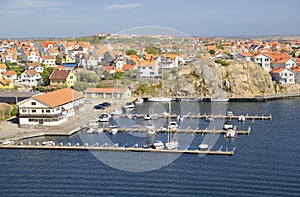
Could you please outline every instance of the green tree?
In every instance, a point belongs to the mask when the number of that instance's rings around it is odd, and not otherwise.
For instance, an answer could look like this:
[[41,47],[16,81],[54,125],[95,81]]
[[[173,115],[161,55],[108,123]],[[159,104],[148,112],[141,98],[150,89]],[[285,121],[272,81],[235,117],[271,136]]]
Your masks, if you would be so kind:
[[87,82],[76,82],[74,86],[73,87],[74,90],[79,91],[83,91],[90,86],[89,85]]
[[48,68],[44,68],[43,72],[41,73],[42,79],[44,85],[50,85],[50,79],[49,79],[54,69],[53,67],[46,67]]
[[162,50],[160,48],[156,47],[147,47],[145,50],[145,52],[150,53],[148,54],[158,55],[162,53]]
[[13,67],[12,70],[13,70],[18,74],[16,75],[20,75],[24,72],[25,68],[24,66],[16,66],[18,67]]
[[133,49],[128,49],[125,51],[126,55],[137,55],[137,51]]
[[90,72],[80,72],[78,76],[79,80],[80,81],[90,83],[97,83],[99,79],[98,75],[94,73]]
[[216,52],[217,51],[212,49],[210,50],[209,51],[210,55],[214,55]]

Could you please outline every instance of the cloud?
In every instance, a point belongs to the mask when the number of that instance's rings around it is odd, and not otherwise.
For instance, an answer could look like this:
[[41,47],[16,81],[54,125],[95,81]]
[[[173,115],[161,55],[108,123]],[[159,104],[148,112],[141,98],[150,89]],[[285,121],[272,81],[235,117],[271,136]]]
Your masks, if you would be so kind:
[[0,8],[3,9],[39,9],[43,8],[50,9],[60,9],[68,5],[64,4],[66,3],[56,1],[52,1],[36,0],[7,0],[4,2],[0,3]]
[[137,3],[133,3],[129,4],[114,4],[106,6],[103,8],[108,10],[115,9],[131,9],[136,8],[141,6],[141,4]]

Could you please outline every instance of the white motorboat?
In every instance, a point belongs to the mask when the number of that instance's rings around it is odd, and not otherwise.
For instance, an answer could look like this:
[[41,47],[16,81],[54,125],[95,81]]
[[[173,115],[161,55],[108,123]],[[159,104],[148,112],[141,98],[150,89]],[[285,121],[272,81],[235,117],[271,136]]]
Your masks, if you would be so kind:
[[178,122],[172,121],[170,123],[169,121],[168,129],[173,130],[177,129],[179,126],[177,123]]
[[111,131],[112,136],[113,135],[117,134],[118,130],[118,128],[112,128]]
[[224,130],[233,129],[234,127],[232,123],[230,122],[232,121],[226,121],[223,127]]
[[86,132],[87,134],[91,134],[94,133],[95,129],[93,128],[89,128]]
[[99,121],[102,122],[108,122],[110,120],[111,116],[107,113],[104,113],[99,116]]
[[202,143],[199,145],[199,149],[202,150],[208,150],[209,149],[209,145],[204,143]]
[[157,141],[153,144],[153,148],[156,149],[163,149],[164,147],[164,143],[161,141]]
[[5,141],[1,144],[4,145],[9,145],[14,144],[14,141],[10,140],[6,140],[8,141]]
[[144,99],[139,97],[138,99],[137,97],[137,101],[136,99],[135,104],[142,104],[144,101]]
[[151,120],[152,117],[151,114],[147,114],[144,116],[144,120]]
[[149,140],[148,141],[147,140],[143,146],[143,148],[153,148],[153,142]]
[[171,100],[171,98],[163,97],[151,97],[153,98],[149,98],[148,101],[151,102],[170,102]]
[[226,134],[226,138],[236,138],[237,136],[237,135],[236,131],[232,129],[228,129]]
[[244,115],[240,115],[238,119],[238,121],[243,122],[247,121],[246,120],[246,117]]
[[215,97],[216,98],[211,98],[211,102],[228,102],[229,100],[229,98],[225,98]]
[[55,143],[52,141],[45,141],[41,143],[43,144],[41,145],[48,146],[55,146]]
[[134,103],[130,102],[127,102],[123,107],[123,109],[128,110],[134,109],[135,106]]
[[176,149],[178,148],[178,140],[175,136],[165,144],[165,148],[169,150]]

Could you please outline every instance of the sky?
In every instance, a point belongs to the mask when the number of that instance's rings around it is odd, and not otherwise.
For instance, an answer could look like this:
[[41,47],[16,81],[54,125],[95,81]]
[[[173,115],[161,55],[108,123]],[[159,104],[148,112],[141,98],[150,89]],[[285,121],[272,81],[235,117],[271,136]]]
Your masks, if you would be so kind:
[[165,27],[179,31],[191,36],[246,36],[275,35],[291,35],[300,34],[300,25],[298,24],[300,17],[300,0],[0,0],[0,18],[1,22],[0,31],[0,37],[4,38],[39,37],[72,37],[89,35],[93,35],[99,32],[108,33],[128,32],[128,29],[148,26]]

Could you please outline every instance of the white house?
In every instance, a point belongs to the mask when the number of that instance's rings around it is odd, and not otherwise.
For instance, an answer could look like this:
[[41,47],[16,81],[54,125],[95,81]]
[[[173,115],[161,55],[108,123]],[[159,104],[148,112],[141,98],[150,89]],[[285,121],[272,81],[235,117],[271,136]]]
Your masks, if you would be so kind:
[[295,82],[295,71],[291,70],[292,69],[285,68],[279,67],[281,68],[276,68],[271,71],[270,72],[271,75],[273,80],[277,82],[279,84],[294,84]]
[[271,62],[272,58],[264,54],[260,54],[258,55],[257,55],[253,57],[252,58],[253,61],[257,63],[257,64],[263,68],[264,68],[264,70],[269,72],[271,69]]
[[288,68],[290,69],[292,67],[297,66],[297,65],[296,61],[292,58],[279,58],[281,59],[276,59],[271,61],[271,67],[273,68],[277,68],[281,67],[284,68]]
[[126,63],[125,61],[121,60],[117,60],[116,63],[116,69],[122,69],[123,67]]
[[178,67],[179,57],[177,54],[164,54],[160,55],[156,60],[156,63],[158,67],[158,69],[167,69],[176,68]]
[[23,52],[22,57],[22,61],[34,62],[38,62],[40,57],[39,56],[38,51],[34,50],[29,51],[27,50]]
[[26,86],[36,86],[40,83],[41,83],[42,78],[40,74],[41,73],[36,72],[36,70],[26,70],[18,77],[20,78],[16,81]]
[[32,62],[34,63],[27,63],[25,66],[25,70],[34,70],[39,73],[42,73],[44,69],[41,65],[41,64],[37,62]]
[[44,63],[46,66],[51,67],[56,65],[56,57],[52,55],[42,55],[39,61],[40,63]]
[[145,60],[141,62],[137,65],[137,77],[140,78],[157,78],[159,74],[159,70],[155,60],[153,61],[149,61]]
[[19,111],[19,122],[20,126],[27,126],[25,125],[34,126],[56,126],[61,124],[67,121],[69,117],[74,116],[76,112],[81,112],[84,108],[84,95],[70,88],[66,88],[64,89],[58,90],[51,92],[43,94],[39,94],[31,97],[31,98],[22,101],[17,104]]

